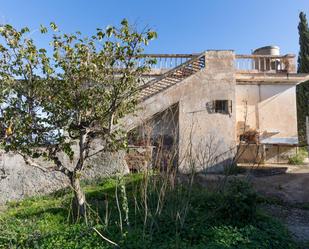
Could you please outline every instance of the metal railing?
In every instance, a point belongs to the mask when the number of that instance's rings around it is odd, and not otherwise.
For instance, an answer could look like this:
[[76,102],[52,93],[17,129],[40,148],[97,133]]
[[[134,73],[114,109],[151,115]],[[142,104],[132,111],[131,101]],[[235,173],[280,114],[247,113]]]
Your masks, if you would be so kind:
[[190,76],[201,70],[205,67],[205,54],[203,53],[201,54],[195,55],[185,62],[164,73],[158,78],[152,80],[148,82],[144,85],[140,87],[139,98],[140,100],[144,100],[176,84]]
[[188,61],[193,58],[197,57],[200,54],[143,54],[137,59],[139,60],[138,65],[143,65],[145,60],[150,59],[154,59],[155,63],[151,65],[152,70],[153,69],[169,69],[174,68]]

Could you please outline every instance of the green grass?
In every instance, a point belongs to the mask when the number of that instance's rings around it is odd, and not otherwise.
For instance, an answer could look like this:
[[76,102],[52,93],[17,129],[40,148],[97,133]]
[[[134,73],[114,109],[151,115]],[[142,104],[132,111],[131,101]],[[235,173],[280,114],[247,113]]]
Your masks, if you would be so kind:
[[[88,226],[82,222],[74,224],[70,222],[70,203],[72,196],[69,190],[63,190],[48,196],[28,199],[20,202],[9,202],[7,211],[0,215],[0,249],[5,248],[74,249],[106,249],[115,247],[98,236],[93,227],[97,228],[104,236],[117,243],[121,248],[140,249],[150,248],[167,249],[175,248],[210,249],[256,249],[269,248],[282,249],[297,248],[286,229],[277,221],[267,216],[256,208],[257,202],[256,195],[248,185],[239,182],[232,185],[223,193],[212,193],[195,185],[192,189],[187,186],[181,186],[166,189],[161,214],[156,213],[158,197],[164,183],[155,177],[151,177],[147,189],[147,207],[148,213],[145,220],[145,181],[143,175],[131,175],[124,179],[128,202],[129,225],[125,224],[124,199],[121,198],[120,207],[122,211],[123,229],[121,233],[119,215],[115,199],[115,188],[118,181],[115,179],[101,180],[85,183],[84,188],[91,209]],[[118,185],[120,198],[122,188]]]

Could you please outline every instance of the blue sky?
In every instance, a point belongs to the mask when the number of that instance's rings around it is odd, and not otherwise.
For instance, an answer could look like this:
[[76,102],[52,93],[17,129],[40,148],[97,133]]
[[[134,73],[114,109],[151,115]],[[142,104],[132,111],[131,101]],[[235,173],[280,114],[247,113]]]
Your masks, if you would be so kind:
[[27,26],[34,30],[41,24],[47,24],[51,21],[56,22],[64,32],[80,31],[89,34],[98,27],[104,27],[109,24],[116,25],[124,18],[136,23],[141,28],[147,25],[155,29],[160,37],[150,45],[146,52],[159,53],[184,53],[199,52],[209,49],[232,49],[239,53],[249,54],[253,48],[272,44],[280,46],[282,53],[298,53],[298,35],[297,31],[298,15],[301,10],[306,12],[309,19],[309,0],[303,0],[189,0],[83,0],[0,0],[0,23],[9,23],[18,27]]

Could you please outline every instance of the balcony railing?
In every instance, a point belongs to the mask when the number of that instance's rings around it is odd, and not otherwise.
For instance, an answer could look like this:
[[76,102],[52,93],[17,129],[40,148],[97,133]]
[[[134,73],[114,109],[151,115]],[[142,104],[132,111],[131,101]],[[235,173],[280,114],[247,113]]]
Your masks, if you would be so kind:
[[[235,67],[237,72],[244,73],[292,73],[296,72],[295,55],[288,54],[280,56],[268,55],[236,55],[235,62]],[[142,54],[137,58],[137,62],[139,66],[145,64],[145,61],[151,59],[155,59],[155,63],[151,65],[151,69],[159,69],[165,69],[169,70],[177,67],[185,63],[194,58],[196,58],[201,54]],[[120,67],[122,66],[118,65]]]
[[139,94],[140,100],[144,100],[170,87],[180,82],[194,74],[205,68],[205,54],[201,52],[201,54],[194,56],[190,59],[185,62],[180,64],[164,73],[159,77],[149,81],[144,85],[140,87],[140,91]]
[[237,71],[242,72],[265,72],[276,73],[280,72],[291,73],[296,71],[295,60],[295,55],[288,55],[290,54],[282,56],[262,55],[236,55],[235,66]]
[[140,56],[139,61],[139,65],[142,65],[146,59],[155,59],[155,63],[150,67],[153,69],[169,69],[174,68],[186,62],[195,57],[199,57],[199,54],[144,54]]

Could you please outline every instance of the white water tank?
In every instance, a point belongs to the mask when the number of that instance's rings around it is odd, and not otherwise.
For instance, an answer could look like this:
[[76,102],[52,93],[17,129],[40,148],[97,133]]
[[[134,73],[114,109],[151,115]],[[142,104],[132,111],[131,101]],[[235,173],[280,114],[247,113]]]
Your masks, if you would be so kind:
[[274,46],[272,45],[270,46],[266,46],[255,49],[252,54],[257,55],[268,55],[279,56],[280,54],[280,48],[278,46]]

